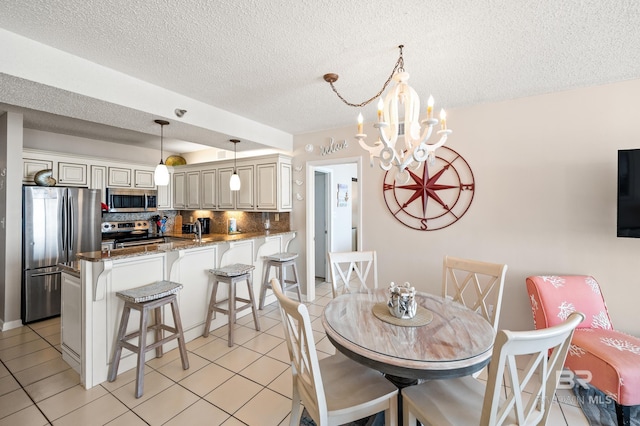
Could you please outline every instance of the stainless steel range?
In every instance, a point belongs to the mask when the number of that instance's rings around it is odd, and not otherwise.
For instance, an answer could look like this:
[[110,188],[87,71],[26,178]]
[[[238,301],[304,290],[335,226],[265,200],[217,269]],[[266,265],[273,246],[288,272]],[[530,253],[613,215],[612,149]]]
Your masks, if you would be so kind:
[[[111,248],[121,248],[151,244],[164,243],[164,238],[152,232],[152,226],[150,221],[142,220],[137,220],[133,221],[121,221],[103,222],[101,226],[103,246]],[[108,246],[112,241],[112,247]]]

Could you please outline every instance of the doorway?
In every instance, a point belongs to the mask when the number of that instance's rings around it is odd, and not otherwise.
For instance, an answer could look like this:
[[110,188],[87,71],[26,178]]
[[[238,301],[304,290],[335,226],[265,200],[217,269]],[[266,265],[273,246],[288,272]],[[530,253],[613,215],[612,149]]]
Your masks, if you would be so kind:
[[315,220],[314,224],[315,246],[315,277],[326,281],[328,278],[327,258],[326,254],[331,246],[330,241],[331,231],[330,227],[331,225],[329,208],[330,188],[330,183],[332,180],[332,171],[318,168],[315,172],[315,190],[314,194],[315,202]]
[[[356,247],[362,247],[362,232],[360,232],[362,221],[362,157],[353,157],[351,158],[338,158],[330,160],[308,161],[306,165],[306,222],[305,226],[306,236],[306,265],[307,301],[315,300],[315,288],[316,276],[322,276],[322,271],[316,271],[324,266],[325,279],[328,279],[328,265],[326,264],[327,252],[331,251],[335,241],[343,240],[345,235],[334,235],[337,231],[333,224],[336,218],[347,211],[342,205],[338,206],[337,199],[333,199],[332,194],[337,193],[337,183],[331,179],[340,173],[331,174],[327,172],[341,166],[354,165],[355,182],[357,190],[351,190],[352,194],[348,194],[352,208],[348,210],[354,216],[350,219],[356,229]],[[324,213],[327,228],[320,227],[316,228],[316,223]],[[323,209],[316,201],[318,195],[322,201],[326,200],[327,204]],[[324,177],[316,187],[316,172]],[[316,266],[316,259],[324,258],[324,265],[321,261]],[[346,236],[350,242],[352,233],[349,231]],[[352,186],[352,180],[349,176],[348,187]],[[358,195],[356,201],[352,198],[354,193]],[[326,241],[326,246],[322,249],[322,241]],[[325,191],[321,190],[320,185],[325,185]]]

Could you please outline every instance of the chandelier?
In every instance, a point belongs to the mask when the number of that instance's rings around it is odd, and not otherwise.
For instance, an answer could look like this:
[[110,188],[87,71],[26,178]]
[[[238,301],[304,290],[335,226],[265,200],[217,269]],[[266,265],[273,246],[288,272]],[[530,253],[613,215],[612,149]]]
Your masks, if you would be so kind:
[[[430,95],[428,99],[425,117],[420,121],[420,100],[415,90],[408,85],[409,74],[404,70],[403,45],[399,45],[399,57],[391,74],[379,92],[368,100],[358,104],[350,103],[340,95],[334,85],[338,78],[337,74],[330,73],[323,76],[324,80],[328,82],[336,94],[345,104],[355,107],[362,107],[379,97],[377,120],[372,126],[378,130],[378,139],[373,146],[365,142],[367,136],[364,132],[362,112],[358,116],[358,122],[356,138],[362,148],[369,151],[371,166],[374,162],[374,158],[378,158],[380,166],[383,170],[388,171],[393,167],[397,167],[396,182],[408,182],[410,175],[406,169],[410,167],[417,168],[427,160],[432,166],[435,162],[435,150],[444,145],[448,137],[452,132],[446,125],[446,114],[443,108],[440,112],[440,128],[436,133],[440,138],[436,143],[428,143],[438,122],[433,116],[434,99]],[[381,95],[392,80],[396,82],[395,86],[387,93],[383,102]]]

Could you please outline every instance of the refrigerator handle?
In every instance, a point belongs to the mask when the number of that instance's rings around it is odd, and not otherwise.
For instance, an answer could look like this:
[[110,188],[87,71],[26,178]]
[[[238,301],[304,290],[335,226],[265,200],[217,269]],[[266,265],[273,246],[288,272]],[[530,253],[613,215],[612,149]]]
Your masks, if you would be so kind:
[[66,207],[67,201],[66,196],[64,196],[60,207],[60,211],[62,228],[61,236],[62,240],[62,248],[65,252],[67,249],[67,205]]
[[72,196],[69,196],[68,201],[68,207],[67,207],[69,218],[69,228],[68,237],[69,251],[72,252],[76,249],[74,247],[75,235],[75,230],[74,223],[75,221],[73,204],[74,200]]

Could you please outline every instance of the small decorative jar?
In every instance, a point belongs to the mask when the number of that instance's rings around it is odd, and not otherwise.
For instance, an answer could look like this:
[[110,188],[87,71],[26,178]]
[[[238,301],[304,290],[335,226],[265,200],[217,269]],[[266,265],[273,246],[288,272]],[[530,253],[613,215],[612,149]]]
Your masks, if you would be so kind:
[[406,319],[412,318],[416,315],[417,309],[417,304],[415,297],[416,292],[414,287],[413,287],[406,281],[403,286],[398,286],[393,282],[391,282],[389,288],[389,293],[390,297],[387,305],[391,314],[397,318]]

